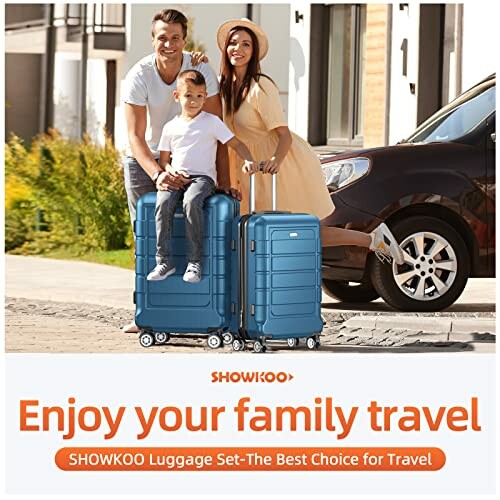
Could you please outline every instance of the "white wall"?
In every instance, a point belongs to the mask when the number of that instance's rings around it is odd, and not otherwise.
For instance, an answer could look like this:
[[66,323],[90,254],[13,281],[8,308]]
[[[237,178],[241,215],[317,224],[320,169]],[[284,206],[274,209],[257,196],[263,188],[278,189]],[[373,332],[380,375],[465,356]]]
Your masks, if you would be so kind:
[[[390,93],[389,144],[394,144],[406,137],[415,129],[417,117],[417,95],[410,92],[410,83],[418,84],[418,53],[419,37],[418,33],[420,8],[418,4],[409,4],[408,8],[400,10],[396,3],[393,7],[392,26]],[[407,63],[407,75],[403,76],[403,52],[401,48],[404,39],[408,40]]]
[[78,55],[69,53],[56,53],[54,72],[54,128],[58,130],[66,137],[79,137],[80,133],[79,107],[81,62]]
[[290,6],[287,4],[263,4],[258,6],[254,5],[254,21],[260,25],[268,36],[270,46],[268,54],[261,64],[263,73],[270,75],[279,88],[282,106],[286,116],[288,116],[289,96],[289,87],[290,33],[288,18],[290,18]]
[[[290,25],[289,44],[289,85],[288,116],[289,128],[302,137],[307,138],[308,134],[309,81],[310,37],[311,12],[310,5],[298,2],[292,2],[290,5],[289,27]],[[295,21],[295,11],[304,16],[297,24]]]
[[[81,126],[79,106],[81,91],[81,60],[79,53],[63,52],[56,52],[54,78],[54,128],[60,131],[64,136],[77,138],[81,136],[80,124]],[[104,144],[104,127],[106,120],[106,85],[102,83],[106,81],[106,61],[102,59],[89,59],[87,65],[87,133],[92,140],[100,144]]]
[[474,2],[464,3],[463,30],[462,86],[462,91],[466,90],[487,76],[496,71],[498,64],[498,15],[495,15],[489,6],[481,5]]
[[104,128],[106,121],[106,85],[102,85],[106,80],[106,61],[103,59],[88,59],[87,92],[87,132],[93,141],[97,142],[102,145],[104,144]]

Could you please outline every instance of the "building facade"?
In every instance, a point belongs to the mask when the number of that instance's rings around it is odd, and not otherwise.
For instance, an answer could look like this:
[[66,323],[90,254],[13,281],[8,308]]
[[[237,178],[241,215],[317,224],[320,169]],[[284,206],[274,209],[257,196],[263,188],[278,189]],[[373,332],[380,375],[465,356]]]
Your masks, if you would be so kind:
[[[290,128],[319,148],[334,151],[391,144],[407,136],[418,124],[465,89],[495,71],[496,59],[489,47],[496,47],[494,16],[489,16],[480,3],[470,2],[466,4],[314,4],[294,2],[288,4],[168,4],[186,13],[190,21],[190,38],[193,44],[203,48],[215,70],[219,68],[220,56],[215,37],[217,26],[226,19],[247,17],[261,25],[270,38],[270,50],[262,65],[263,71],[271,75],[278,86]],[[66,135],[76,137],[86,133],[94,140],[102,142],[105,133],[111,134],[120,150],[126,143],[126,134],[120,100],[121,82],[134,63],[151,52],[151,18],[166,4],[5,4],[6,134],[15,133],[27,140],[52,126]]]
[[497,63],[489,48],[496,47],[495,18],[489,15],[484,3],[450,4],[421,4],[416,2],[400,4],[306,4],[297,2],[291,4],[290,29],[290,44],[289,123],[294,130],[317,146],[325,145],[327,150],[340,151],[358,148],[393,144],[407,136],[430,115],[465,90],[495,71]]

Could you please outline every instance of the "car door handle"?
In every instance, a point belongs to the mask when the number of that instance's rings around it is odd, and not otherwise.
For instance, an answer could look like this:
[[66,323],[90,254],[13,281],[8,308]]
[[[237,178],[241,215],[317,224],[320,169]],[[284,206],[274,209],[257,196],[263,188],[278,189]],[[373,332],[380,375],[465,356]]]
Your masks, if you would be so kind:
[[494,132],[491,133],[491,138],[494,143],[496,143],[496,133]]

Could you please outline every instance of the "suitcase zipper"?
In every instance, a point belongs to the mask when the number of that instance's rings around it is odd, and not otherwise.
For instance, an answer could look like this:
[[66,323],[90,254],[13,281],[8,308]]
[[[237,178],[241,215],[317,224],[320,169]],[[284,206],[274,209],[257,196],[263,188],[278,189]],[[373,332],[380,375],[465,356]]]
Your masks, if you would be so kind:
[[247,298],[246,294],[247,272],[247,259],[246,236],[246,225],[250,215],[243,216],[240,220],[238,231],[238,238],[240,243],[239,260],[240,275],[239,298],[239,320],[241,332],[244,337],[246,337],[246,304]]

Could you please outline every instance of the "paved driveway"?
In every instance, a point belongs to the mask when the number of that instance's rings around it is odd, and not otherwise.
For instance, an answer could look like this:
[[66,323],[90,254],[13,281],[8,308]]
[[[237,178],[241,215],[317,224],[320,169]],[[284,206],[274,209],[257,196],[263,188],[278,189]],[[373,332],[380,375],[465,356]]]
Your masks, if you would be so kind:
[[[132,319],[134,308],[132,297],[134,273],[128,270],[92,263],[6,255],[6,333],[5,343],[7,352],[145,352],[138,344],[137,335],[121,333],[120,327]],[[349,328],[345,321],[353,317],[383,315],[389,319],[397,314],[380,300],[370,304],[351,306],[339,303],[323,295],[323,312],[329,322],[323,336],[321,352],[356,350],[364,352],[382,348],[386,350],[417,352],[430,349],[454,351],[471,350],[471,337],[465,342],[442,342],[442,338],[411,330],[417,318],[424,315],[397,313],[399,318],[403,316],[408,319],[408,328],[402,328],[400,320],[397,328],[374,329],[362,332],[357,328]],[[495,279],[470,280],[464,295],[447,311],[439,314],[462,318],[495,318]],[[147,352],[191,352],[195,350],[207,350],[204,337],[183,338],[175,338],[165,346],[156,346]],[[480,341],[474,346],[475,351],[491,350],[495,336],[487,335],[472,339]],[[277,346],[277,352],[290,352],[286,346]],[[228,347],[218,352],[231,352]]]

